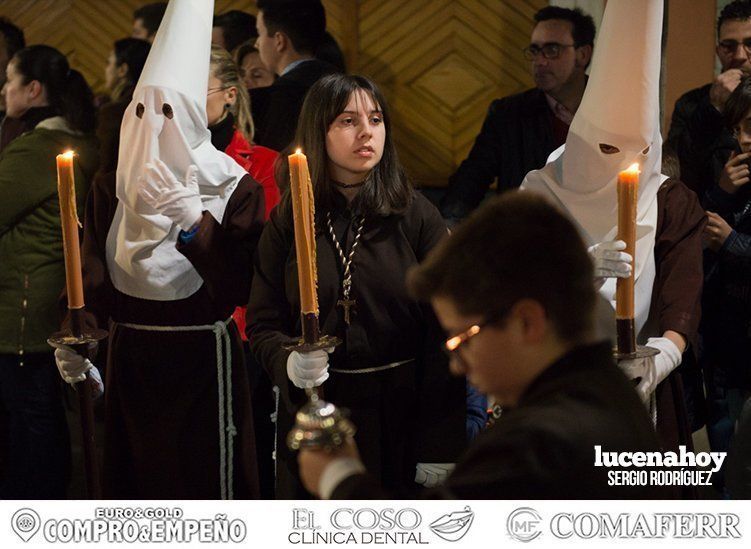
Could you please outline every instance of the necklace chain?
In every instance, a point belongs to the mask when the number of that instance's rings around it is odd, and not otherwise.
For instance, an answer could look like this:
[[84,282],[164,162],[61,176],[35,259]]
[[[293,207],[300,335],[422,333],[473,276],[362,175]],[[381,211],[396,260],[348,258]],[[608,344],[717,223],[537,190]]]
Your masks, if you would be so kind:
[[328,230],[343,267],[342,296],[344,298],[337,303],[344,307],[345,315],[345,321],[349,326],[349,309],[355,304],[354,300],[350,300],[350,296],[352,284],[352,265],[356,250],[361,238],[363,231],[365,218],[362,215],[356,223],[355,237],[349,252],[346,256],[334,232],[330,211],[326,213],[326,221]]

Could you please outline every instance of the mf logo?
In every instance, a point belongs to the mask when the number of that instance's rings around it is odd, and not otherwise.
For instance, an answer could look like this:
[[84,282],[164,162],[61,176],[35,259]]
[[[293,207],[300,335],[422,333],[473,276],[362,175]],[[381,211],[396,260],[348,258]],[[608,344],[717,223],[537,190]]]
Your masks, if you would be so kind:
[[524,542],[528,542],[537,538],[541,533],[540,525],[542,521],[540,515],[534,509],[527,507],[523,507],[515,510],[508,517],[506,525],[509,536],[518,541]]

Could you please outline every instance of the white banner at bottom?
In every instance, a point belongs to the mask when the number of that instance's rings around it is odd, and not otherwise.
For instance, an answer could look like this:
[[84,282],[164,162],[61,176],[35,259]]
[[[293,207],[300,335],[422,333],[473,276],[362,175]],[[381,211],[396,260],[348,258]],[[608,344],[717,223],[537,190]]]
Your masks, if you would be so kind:
[[154,544],[163,547],[241,546],[268,549],[296,547],[368,546],[408,546],[493,548],[575,546],[589,547],[636,546],[682,547],[686,544],[704,547],[749,547],[750,502],[708,501],[382,501],[8,501],[0,502],[0,544],[4,549],[61,546],[143,547]]

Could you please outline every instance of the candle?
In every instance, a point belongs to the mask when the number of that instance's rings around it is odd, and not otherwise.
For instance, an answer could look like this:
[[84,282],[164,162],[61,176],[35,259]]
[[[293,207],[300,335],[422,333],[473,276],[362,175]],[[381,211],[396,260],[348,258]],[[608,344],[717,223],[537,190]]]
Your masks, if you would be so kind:
[[[618,207],[618,234],[617,239],[622,240],[626,243],[625,252],[635,258],[636,232],[636,218],[639,176],[639,169],[638,164],[634,163],[626,170],[619,173],[617,185]],[[632,260],[632,275],[628,278],[619,278],[617,282],[616,303],[616,319],[629,319],[634,318],[634,266]]]
[[[626,170],[619,173],[617,184],[618,214],[618,232],[617,239],[622,240],[626,243],[625,252],[635,259],[636,233],[636,222],[639,176],[639,166],[635,162]],[[627,278],[618,278],[616,289],[616,320],[618,328],[618,343],[619,351],[626,353],[633,353],[636,349],[634,323],[634,280],[635,266],[632,258],[632,269],[631,276]]]
[[75,155],[72,150],[56,156],[57,166],[58,190],[64,252],[68,305],[68,309],[82,309],[84,305],[80,250],[78,229],[80,225],[77,215],[73,160]]
[[315,208],[312,188],[306,156],[299,149],[288,157],[289,163],[296,252],[301,306],[301,314],[318,316],[316,257],[315,228],[314,221]]

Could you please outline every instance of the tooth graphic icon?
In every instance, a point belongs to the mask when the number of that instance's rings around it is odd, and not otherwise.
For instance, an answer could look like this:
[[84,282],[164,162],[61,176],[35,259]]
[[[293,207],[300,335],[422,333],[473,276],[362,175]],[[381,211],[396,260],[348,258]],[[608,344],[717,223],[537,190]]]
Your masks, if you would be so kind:
[[37,532],[40,526],[40,517],[34,510],[27,508],[21,508],[12,516],[11,525],[13,530],[24,542],[28,542]]
[[429,525],[432,532],[441,538],[447,541],[454,542],[462,538],[468,531],[474,519],[474,511],[473,513],[468,505],[463,511],[457,512],[444,515]]

